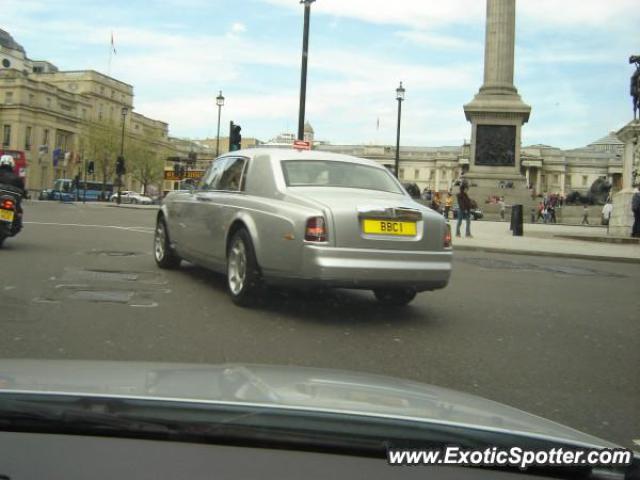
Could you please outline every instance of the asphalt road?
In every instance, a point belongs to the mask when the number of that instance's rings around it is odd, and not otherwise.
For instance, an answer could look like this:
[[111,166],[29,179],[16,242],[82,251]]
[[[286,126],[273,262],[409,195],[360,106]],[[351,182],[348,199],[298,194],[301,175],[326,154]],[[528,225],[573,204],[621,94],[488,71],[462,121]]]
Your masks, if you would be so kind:
[[20,236],[8,240],[0,251],[1,270],[0,285],[0,357],[221,363],[239,362],[309,366],[365,371],[401,377],[461,390],[505,403],[635,449],[634,439],[640,439],[640,321],[640,268],[632,264],[468,252],[456,253],[451,286],[440,292],[422,294],[406,309],[381,308],[369,292],[340,291],[318,294],[277,291],[257,310],[235,308],[226,295],[224,278],[185,263],[179,271],[160,271],[150,256],[155,210],[29,201],[26,206],[27,224]]

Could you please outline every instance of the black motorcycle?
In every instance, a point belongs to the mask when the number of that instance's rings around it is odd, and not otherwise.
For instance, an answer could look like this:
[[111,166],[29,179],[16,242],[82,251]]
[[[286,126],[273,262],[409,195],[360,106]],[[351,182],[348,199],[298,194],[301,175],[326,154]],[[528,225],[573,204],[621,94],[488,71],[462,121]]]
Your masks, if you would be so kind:
[[0,188],[0,248],[6,238],[15,236],[21,229],[21,219],[22,215],[20,205],[22,195],[11,187],[2,185]]

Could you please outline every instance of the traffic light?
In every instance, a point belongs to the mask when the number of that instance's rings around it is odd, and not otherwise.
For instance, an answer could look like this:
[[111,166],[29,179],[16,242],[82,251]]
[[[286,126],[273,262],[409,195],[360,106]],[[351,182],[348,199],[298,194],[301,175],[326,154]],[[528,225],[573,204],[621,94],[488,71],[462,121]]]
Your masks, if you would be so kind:
[[87,173],[91,175],[93,175],[95,171],[95,166],[94,161],[89,161],[87,165]]
[[121,175],[125,174],[126,170],[125,165],[125,160],[123,156],[118,156],[116,166],[116,173],[117,175]]
[[240,132],[242,126],[234,124],[232,120],[230,123],[229,146],[229,151],[236,151],[241,149],[241,143],[242,137]]

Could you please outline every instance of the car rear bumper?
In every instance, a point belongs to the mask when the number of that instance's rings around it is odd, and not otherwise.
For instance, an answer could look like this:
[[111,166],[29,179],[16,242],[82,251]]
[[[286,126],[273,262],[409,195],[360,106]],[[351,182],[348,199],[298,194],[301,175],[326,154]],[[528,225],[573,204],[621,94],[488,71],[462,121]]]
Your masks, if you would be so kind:
[[265,271],[267,283],[291,285],[319,285],[328,287],[369,289],[378,288],[409,287],[421,291],[434,290],[444,288],[448,284],[452,267],[452,250],[433,252],[338,248],[315,245],[304,245],[302,267],[299,274],[289,275],[274,272],[270,275]]

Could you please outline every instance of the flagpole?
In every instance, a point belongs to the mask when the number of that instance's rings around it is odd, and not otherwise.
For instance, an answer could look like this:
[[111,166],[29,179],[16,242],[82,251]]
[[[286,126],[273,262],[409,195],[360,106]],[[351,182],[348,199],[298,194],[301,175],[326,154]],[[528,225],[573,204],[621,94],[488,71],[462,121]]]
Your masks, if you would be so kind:
[[111,66],[112,62],[113,46],[113,32],[111,32],[111,41],[109,45],[109,53],[108,68],[107,75],[110,76],[111,76]]

